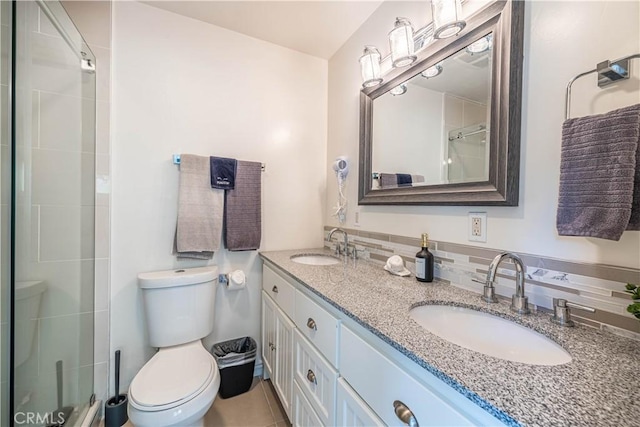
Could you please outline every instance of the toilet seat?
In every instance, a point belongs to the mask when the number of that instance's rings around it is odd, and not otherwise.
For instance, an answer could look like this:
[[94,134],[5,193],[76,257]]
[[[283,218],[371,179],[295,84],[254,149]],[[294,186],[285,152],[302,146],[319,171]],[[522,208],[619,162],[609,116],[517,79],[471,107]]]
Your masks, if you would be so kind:
[[181,405],[197,396],[211,384],[218,371],[216,362],[212,355],[198,342],[161,349],[152,358],[137,374],[130,385],[129,396],[131,405],[137,409],[147,412],[161,411],[173,408]]

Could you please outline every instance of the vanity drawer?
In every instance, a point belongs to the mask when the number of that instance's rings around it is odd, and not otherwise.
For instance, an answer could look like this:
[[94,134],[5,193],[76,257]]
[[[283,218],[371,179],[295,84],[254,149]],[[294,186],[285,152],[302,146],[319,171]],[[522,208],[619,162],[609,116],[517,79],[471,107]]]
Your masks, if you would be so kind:
[[381,427],[385,426],[384,422],[377,416],[355,392],[342,377],[338,379],[337,390],[337,406],[336,404],[337,420],[336,425],[343,427],[358,427],[362,426]]
[[295,356],[294,371],[294,378],[322,422],[326,425],[330,426],[335,425],[335,411],[336,385],[338,374],[333,368],[311,344],[304,337],[297,328],[294,331],[294,352]]
[[263,273],[262,286],[264,291],[271,297],[287,316],[293,319],[295,300],[295,288],[283,278],[266,265],[263,265]]
[[334,317],[321,307],[299,291],[296,291],[295,302],[295,314],[294,321],[301,332],[322,354],[333,366],[337,367],[337,342],[339,326],[339,320]]
[[323,425],[319,418],[304,395],[296,382],[294,382],[293,397],[293,406],[294,410],[293,427],[323,427]]
[[[395,413],[396,406],[403,405],[410,410],[419,426],[473,426],[473,422],[453,408],[432,390],[414,379],[390,360],[359,337],[349,329],[343,326],[341,331],[340,350],[340,358],[341,374],[353,388],[387,425],[402,425],[403,423]],[[443,383],[442,387],[450,387]]]

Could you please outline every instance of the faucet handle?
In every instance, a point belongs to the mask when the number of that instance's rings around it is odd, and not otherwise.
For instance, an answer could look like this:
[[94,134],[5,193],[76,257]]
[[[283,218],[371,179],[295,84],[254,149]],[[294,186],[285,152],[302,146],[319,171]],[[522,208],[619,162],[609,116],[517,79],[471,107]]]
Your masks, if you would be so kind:
[[573,308],[593,313],[596,311],[594,308],[570,302],[565,299],[557,298],[553,298],[554,314],[550,321],[561,326],[571,327],[575,326],[575,322],[571,318],[571,316],[569,308]]
[[479,283],[484,285],[483,290],[483,294],[481,298],[484,301],[488,303],[494,303],[499,301],[495,295],[495,291],[494,282],[488,280],[484,281],[474,278],[470,279],[474,282]]

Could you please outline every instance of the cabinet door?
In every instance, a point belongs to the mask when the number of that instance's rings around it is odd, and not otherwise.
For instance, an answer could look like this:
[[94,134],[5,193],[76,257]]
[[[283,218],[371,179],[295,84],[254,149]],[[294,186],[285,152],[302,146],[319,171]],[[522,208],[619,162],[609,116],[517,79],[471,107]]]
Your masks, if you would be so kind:
[[372,426],[381,427],[385,426],[384,422],[373,412],[351,388],[343,378],[339,378],[337,388],[337,421],[336,425],[344,427],[365,427]]
[[335,392],[338,373],[333,368],[312,344],[308,342],[297,328],[294,331],[295,362],[294,369],[294,378],[300,388],[322,422],[328,426],[335,426]]
[[294,360],[293,353],[293,336],[294,324],[280,309],[276,308],[274,317],[275,323],[276,340],[275,359],[275,372],[272,378],[273,383],[276,390],[281,399],[281,402],[286,413],[291,420],[291,401],[293,382],[293,364]]
[[322,423],[310,404],[295,381],[294,380],[293,401],[293,408],[294,412],[293,425],[295,427],[323,427]]
[[275,330],[275,314],[276,306],[263,290],[262,303],[262,355],[264,371],[263,377],[266,379],[274,376],[275,363],[274,365],[275,356],[276,335]]

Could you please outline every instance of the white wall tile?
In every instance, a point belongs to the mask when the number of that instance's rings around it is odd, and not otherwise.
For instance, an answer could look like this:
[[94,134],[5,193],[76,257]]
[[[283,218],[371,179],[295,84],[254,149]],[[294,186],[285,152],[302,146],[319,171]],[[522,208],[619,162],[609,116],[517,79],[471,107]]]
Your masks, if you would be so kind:
[[80,151],[82,134],[81,120],[82,118],[82,104],[80,98],[52,93],[40,92],[40,148],[69,151]]
[[94,347],[95,351],[94,358],[94,363],[106,363],[109,359],[109,314],[107,310],[95,311],[95,326]]
[[39,257],[40,261],[59,261],[64,260],[87,259],[94,257],[94,222],[95,208],[91,206],[42,206],[40,216]]

